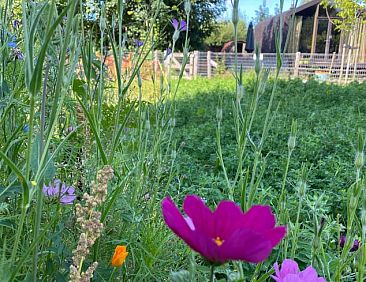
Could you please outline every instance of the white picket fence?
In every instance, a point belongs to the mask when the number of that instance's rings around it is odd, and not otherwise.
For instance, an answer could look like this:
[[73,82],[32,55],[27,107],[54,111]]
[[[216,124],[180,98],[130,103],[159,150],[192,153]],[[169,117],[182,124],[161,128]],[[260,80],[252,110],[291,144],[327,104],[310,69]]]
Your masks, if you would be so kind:
[[[366,81],[366,60],[336,53],[330,54],[307,54],[299,53],[282,54],[282,74],[291,77],[299,77],[306,78],[313,77],[319,80],[341,82],[339,83],[354,81]],[[200,76],[210,77],[232,71],[235,67],[235,54],[231,53],[205,52],[195,51],[190,54],[189,59],[184,71],[184,77],[191,79]],[[170,55],[165,58],[161,52],[155,50],[154,57],[154,61],[159,62],[165,69],[169,68],[173,74],[179,72],[182,66],[183,57],[183,53],[175,53]],[[244,71],[254,69],[255,63],[254,54],[240,53],[237,58],[237,64],[238,68],[242,67]],[[260,62],[264,68],[276,69],[276,53],[260,54]]]

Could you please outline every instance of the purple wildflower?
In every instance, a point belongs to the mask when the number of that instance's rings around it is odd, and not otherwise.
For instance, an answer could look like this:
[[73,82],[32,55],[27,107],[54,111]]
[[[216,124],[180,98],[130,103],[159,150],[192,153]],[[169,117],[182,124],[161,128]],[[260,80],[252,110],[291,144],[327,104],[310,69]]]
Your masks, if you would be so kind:
[[187,25],[186,21],[182,20],[180,20],[179,23],[177,19],[173,19],[172,22],[171,22],[175,30],[184,31],[188,30],[187,29]]
[[44,185],[43,188],[43,192],[46,197],[53,198],[57,198],[59,197],[61,205],[62,204],[72,204],[73,202],[76,198],[75,192],[75,188],[72,186],[68,186],[64,183],[61,183],[61,180],[57,179],[54,181],[54,185],[50,184],[49,185],[49,186]]
[[274,266],[276,276],[270,276],[277,282],[313,282],[327,282],[324,278],[318,276],[317,272],[312,266],[308,266],[304,271],[300,271],[297,263],[293,260],[289,259],[285,259],[282,263],[280,270],[277,261]]
[[20,21],[18,20],[14,20],[12,24],[13,29],[15,29],[19,28],[20,24]]
[[139,48],[143,46],[144,44],[144,42],[138,39],[134,39],[134,43],[137,48]]
[[73,126],[68,126],[70,127],[66,128],[65,133],[68,134],[76,130],[77,129]]
[[[359,248],[360,243],[359,240],[355,239],[353,243],[353,245],[351,249],[350,248],[350,252],[353,252],[358,250]],[[339,242],[340,247],[343,248],[344,248],[346,241],[346,237],[345,235],[341,235]]]
[[12,54],[16,59],[20,60],[24,60],[24,54],[21,52],[19,48],[12,48]]
[[164,60],[166,60],[171,53],[172,55],[172,49],[169,47],[168,47],[165,52],[164,56]]

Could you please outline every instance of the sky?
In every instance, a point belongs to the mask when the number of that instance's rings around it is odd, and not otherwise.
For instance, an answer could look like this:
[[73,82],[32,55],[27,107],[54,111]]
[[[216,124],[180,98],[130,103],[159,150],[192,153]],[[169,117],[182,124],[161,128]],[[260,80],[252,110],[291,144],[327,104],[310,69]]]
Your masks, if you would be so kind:
[[[241,14],[245,15],[246,16],[246,20],[249,21],[253,18],[255,17],[255,11],[258,10],[258,7],[263,4],[263,0],[240,0],[239,5]],[[275,6],[280,3],[280,0],[266,0],[266,4],[269,9],[270,14],[273,14]],[[226,13],[225,18],[231,18],[231,9],[232,7],[231,0],[227,0],[227,4],[228,10]],[[284,0],[284,10],[286,10],[290,7],[292,0]]]

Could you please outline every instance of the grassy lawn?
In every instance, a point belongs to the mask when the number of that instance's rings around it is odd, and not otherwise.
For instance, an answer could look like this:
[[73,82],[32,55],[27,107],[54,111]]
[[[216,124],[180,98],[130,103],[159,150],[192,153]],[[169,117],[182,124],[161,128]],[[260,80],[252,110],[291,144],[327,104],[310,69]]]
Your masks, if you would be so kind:
[[[311,81],[304,83],[300,80],[280,81],[273,106],[275,110],[274,117],[263,153],[266,160],[266,168],[262,189],[271,191],[266,198],[266,202],[274,200],[280,188],[287,156],[287,144],[292,120],[297,120],[298,126],[298,135],[296,148],[291,159],[289,176],[287,188],[292,191],[297,180],[301,163],[307,163],[311,168],[309,175],[309,195],[325,192],[334,216],[342,207],[340,200],[344,190],[351,184],[355,177],[353,166],[358,128],[363,128],[366,120],[366,84],[354,84],[344,87],[334,85],[320,84],[315,81]],[[194,81],[185,81],[179,94],[177,106],[177,124],[176,133],[180,146],[180,151],[178,155],[180,174],[180,189],[186,192],[194,192],[211,199],[220,199],[225,196],[225,186],[216,152],[216,108],[221,97],[223,101],[222,141],[225,160],[229,174],[233,174],[236,161],[235,144],[235,133],[232,110],[232,102],[234,98],[234,82],[223,78],[210,80],[202,79]],[[251,139],[255,142],[260,136],[268,103],[270,84],[268,90],[260,99],[258,112],[251,134]],[[251,83],[249,79],[246,88],[246,95],[251,95],[252,89]],[[251,161],[250,151],[252,151],[249,145],[249,156],[247,160],[247,166]]]

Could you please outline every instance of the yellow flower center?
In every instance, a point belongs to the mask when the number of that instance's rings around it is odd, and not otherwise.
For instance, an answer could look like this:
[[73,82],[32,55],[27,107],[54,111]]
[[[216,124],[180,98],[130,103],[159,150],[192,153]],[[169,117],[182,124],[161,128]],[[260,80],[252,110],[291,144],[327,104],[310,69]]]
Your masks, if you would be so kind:
[[220,238],[220,237],[216,237],[214,240],[217,245],[217,246],[221,246],[224,242],[225,241]]

